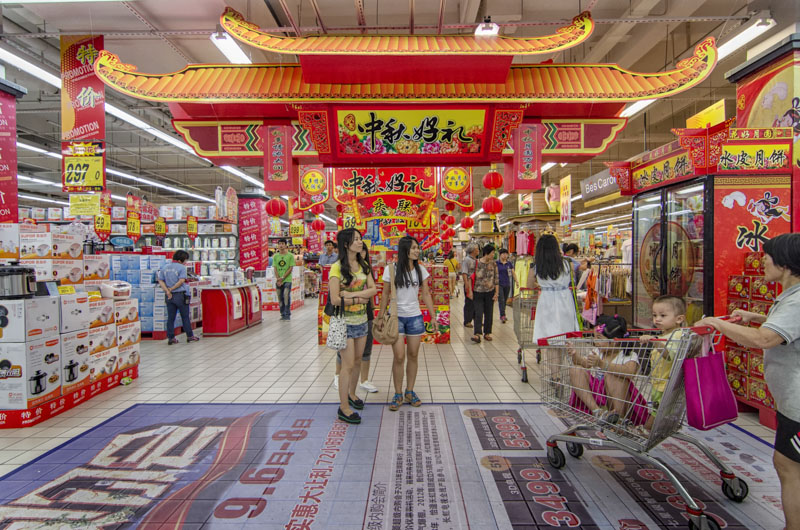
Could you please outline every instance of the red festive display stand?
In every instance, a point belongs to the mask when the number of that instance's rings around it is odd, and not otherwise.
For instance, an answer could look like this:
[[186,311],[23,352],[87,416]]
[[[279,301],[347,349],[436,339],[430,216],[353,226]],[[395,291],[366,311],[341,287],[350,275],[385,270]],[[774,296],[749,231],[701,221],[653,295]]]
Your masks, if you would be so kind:
[[249,286],[233,286],[229,287],[207,287],[202,290],[201,299],[203,310],[203,337],[222,336],[230,336],[247,328],[247,292]]
[[0,411],[0,429],[31,427],[73,408],[119,385],[121,380],[128,377],[134,379],[138,378],[138,364],[119,372],[105,377],[72,392],[31,409],[13,410]]

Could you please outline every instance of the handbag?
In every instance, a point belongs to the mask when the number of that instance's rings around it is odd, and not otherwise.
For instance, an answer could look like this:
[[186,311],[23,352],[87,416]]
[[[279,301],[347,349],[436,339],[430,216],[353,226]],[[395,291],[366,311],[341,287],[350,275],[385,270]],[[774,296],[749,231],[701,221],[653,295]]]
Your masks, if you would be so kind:
[[396,343],[399,338],[398,322],[395,287],[395,267],[390,265],[390,303],[389,310],[387,311],[373,323],[373,336],[379,343],[387,345],[392,345]]
[[705,431],[736,420],[738,416],[736,399],[729,384],[725,370],[723,354],[719,352],[715,352],[711,343],[712,334],[703,335],[703,349],[704,355],[694,358],[684,360],[683,365],[685,388],[687,421],[690,426]]
[[329,317],[329,327],[326,342],[326,346],[331,349],[336,351],[340,351],[345,349],[347,345],[347,324],[345,320],[344,299],[342,299],[341,305],[334,308],[333,314]]

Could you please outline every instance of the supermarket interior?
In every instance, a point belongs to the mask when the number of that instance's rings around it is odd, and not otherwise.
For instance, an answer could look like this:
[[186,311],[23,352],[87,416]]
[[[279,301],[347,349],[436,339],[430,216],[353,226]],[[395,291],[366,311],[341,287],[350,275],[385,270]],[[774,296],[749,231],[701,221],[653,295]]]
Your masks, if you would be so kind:
[[800,529],[800,218],[792,215],[800,203],[800,3],[790,0],[579,0],[557,4],[518,0],[169,0],[0,0],[0,528],[503,529]]

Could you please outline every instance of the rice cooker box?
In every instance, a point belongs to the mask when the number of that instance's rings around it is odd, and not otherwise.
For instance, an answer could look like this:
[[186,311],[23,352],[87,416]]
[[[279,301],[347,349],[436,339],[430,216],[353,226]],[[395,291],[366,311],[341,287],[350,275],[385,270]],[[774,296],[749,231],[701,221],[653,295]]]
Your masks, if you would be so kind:
[[115,324],[118,326],[129,323],[139,321],[139,312],[138,299],[133,299],[121,300],[114,301]]
[[113,348],[117,345],[117,341],[116,326],[113,324],[103,326],[90,329],[89,337],[90,349],[90,353],[93,354],[98,353]]
[[137,344],[141,342],[141,323],[138,321],[117,326],[117,344],[119,347],[128,346],[132,344]]
[[87,255],[83,257],[84,271],[84,281],[90,280],[92,281],[99,280],[109,280],[111,271],[110,262],[110,256],[106,254],[101,254],[97,255]]
[[[112,375],[118,371],[119,351],[117,347],[113,347],[102,351],[90,354],[90,373],[89,384],[93,383],[106,378]],[[98,390],[102,390],[101,386]]]
[[104,326],[110,324],[114,324],[115,320],[114,307],[114,300],[102,298],[104,299],[93,300],[89,301],[90,328],[95,328]]
[[63,259],[52,259],[53,271],[53,278],[61,285],[82,285],[84,280],[83,278],[84,274],[83,264],[83,260]]
[[62,386],[60,340],[58,336],[38,339],[22,343],[0,344],[0,410],[17,410],[34,408],[61,395]]
[[0,259],[11,260],[19,260],[19,225],[15,223],[2,223],[0,226]]
[[140,343],[123,346],[118,346],[119,355],[118,370],[124,370],[130,368],[139,364],[140,356]]
[[60,295],[60,332],[65,333],[88,329],[90,324],[90,317],[89,298],[87,293],[83,292],[79,293]]
[[65,234],[51,233],[52,243],[52,252],[53,258],[69,260],[82,260],[83,256],[83,236],[74,234]]
[[35,298],[15,300],[0,300],[0,343],[19,342],[59,335],[59,297],[35,297]]
[[89,330],[84,330],[63,334],[61,336],[61,356],[62,378],[62,394],[66,395],[85,386],[89,381],[90,373]]
[[20,259],[48,259],[52,258],[52,234],[45,232],[40,233],[36,232],[32,233],[22,232],[19,237],[20,255]]

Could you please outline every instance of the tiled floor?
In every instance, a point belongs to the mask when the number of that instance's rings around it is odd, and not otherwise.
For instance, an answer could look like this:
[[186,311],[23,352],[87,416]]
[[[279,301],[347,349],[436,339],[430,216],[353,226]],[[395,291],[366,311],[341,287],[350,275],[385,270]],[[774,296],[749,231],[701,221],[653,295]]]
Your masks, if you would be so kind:
[[[167,348],[165,341],[143,343],[139,378],[132,385],[116,388],[41,425],[24,429],[0,430],[0,477],[136,403],[150,402],[245,403],[338,403],[338,392],[332,387],[336,353],[317,343],[317,311],[315,299],[307,299],[305,306],[295,311],[290,322],[280,322],[278,312],[266,312],[263,324],[229,338],[207,338],[191,345],[184,342]],[[451,314],[451,345],[422,345],[416,390],[423,401],[481,403],[504,402],[534,402],[539,400],[537,364],[530,354],[530,383],[521,383],[516,351],[518,347],[510,312],[508,324],[501,324],[495,313],[494,342],[470,343],[471,330],[464,328],[461,314],[463,300],[457,299]],[[373,350],[370,378],[381,391],[365,396],[367,403],[387,403],[390,398],[392,354],[390,347],[376,345]],[[754,434],[771,442],[774,432],[759,425],[754,414],[741,415],[737,423]],[[331,404],[331,416],[337,411]]]

